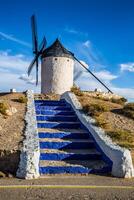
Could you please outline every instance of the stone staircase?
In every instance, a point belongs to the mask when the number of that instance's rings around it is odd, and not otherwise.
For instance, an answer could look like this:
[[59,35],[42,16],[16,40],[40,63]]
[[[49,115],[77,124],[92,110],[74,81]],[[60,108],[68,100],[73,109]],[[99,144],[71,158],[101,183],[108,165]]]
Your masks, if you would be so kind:
[[111,170],[111,166],[103,154],[98,147],[96,143],[89,132],[81,123],[78,119],[70,104],[63,100],[55,101],[57,100],[35,100],[35,104],[37,121],[38,131],[40,142],[40,160],[39,169],[41,175],[48,174],[76,174],[99,173],[109,173]]

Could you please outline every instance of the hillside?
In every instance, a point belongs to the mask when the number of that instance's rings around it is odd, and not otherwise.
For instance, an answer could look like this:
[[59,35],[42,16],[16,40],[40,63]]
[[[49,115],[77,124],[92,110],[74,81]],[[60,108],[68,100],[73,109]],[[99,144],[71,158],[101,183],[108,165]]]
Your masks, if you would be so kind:
[[21,145],[21,143],[23,139],[24,119],[25,111],[25,103],[21,103],[25,97],[25,94],[21,93],[0,93],[0,171],[4,172],[6,175],[11,174],[15,174],[18,166],[20,153]]
[[83,110],[86,114],[91,116],[96,120],[95,125],[101,127],[112,140],[119,145],[123,147],[125,147],[131,150],[131,152],[133,159],[133,163],[134,161],[134,103],[126,103],[125,105],[125,100],[124,98],[120,99],[104,99],[99,92],[96,96],[95,92],[83,92],[78,89],[80,88],[73,88],[72,90],[76,95],[80,102],[83,108]]

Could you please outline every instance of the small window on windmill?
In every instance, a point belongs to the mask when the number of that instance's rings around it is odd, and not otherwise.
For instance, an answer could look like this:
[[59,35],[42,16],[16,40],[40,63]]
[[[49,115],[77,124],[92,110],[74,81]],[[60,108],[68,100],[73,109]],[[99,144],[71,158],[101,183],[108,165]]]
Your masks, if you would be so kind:
[[57,58],[54,59],[57,60]]
[[69,62],[69,59],[66,60]]

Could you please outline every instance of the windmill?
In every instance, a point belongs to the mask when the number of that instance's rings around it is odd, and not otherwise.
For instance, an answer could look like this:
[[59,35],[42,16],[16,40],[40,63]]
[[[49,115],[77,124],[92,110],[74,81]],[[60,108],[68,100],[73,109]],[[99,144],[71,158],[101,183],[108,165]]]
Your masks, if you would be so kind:
[[33,41],[33,51],[34,57],[31,63],[28,68],[28,76],[29,76],[35,64],[36,68],[36,85],[38,85],[38,76],[39,58],[41,58],[41,93],[52,93],[61,94],[65,92],[70,90],[73,85],[73,81],[77,79],[81,74],[81,72],[77,74],[75,78],[73,76],[74,61],[78,62],[85,70],[89,73],[101,84],[108,90],[108,92],[112,93],[112,91],[93,73],[77,58],[74,55],[74,54],[65,48],[58,39],[50,46],[47,49],[46,46],[47,42],[45,36],[44,36],[42,41],[39,46],[38,44],[37,27],[36,22],[34,14],[31,18],[32,37]]
[[28,68],[28,76],[29,76],[35,64],[36,66],[36,85],[38,85],[38,73],[39,63],[39,59],[41,56],[43,51],[46,47],[47,41],[46,42],[46,38],[44,35],[42,42],[41,42],[39,46],[38,44],[38,39],[37,30],[37,26],[35,18],[35,15],[32,15],[31,18],[31,22],[32,34],[33,50],[33,54],[35,55],[31,63]]

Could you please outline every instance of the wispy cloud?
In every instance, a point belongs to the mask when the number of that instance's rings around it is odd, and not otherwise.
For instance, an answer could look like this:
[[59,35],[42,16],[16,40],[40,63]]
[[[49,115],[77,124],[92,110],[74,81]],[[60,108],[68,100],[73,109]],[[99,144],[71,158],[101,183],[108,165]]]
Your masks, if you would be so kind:
[[[75,63],[74,72],[75,78],[76,76],[75,83],[83,90],[95,90],[93,89],[98,88],[102,90],[103,91],[107,91],[93,76],[88,73],[87,73],[85,69],[81,67],[78,63]],[[119,78],[119,76],[111,73],[110,71],[106,70],[98,70],[100,71],[95,71],[94,74],[108,86],[111,90],[117,94],[125,97],[130,100],[134,100],[134,88],[127,88],[123,87],[121,88],[113,84],[112,80]],[[81,62],[85,63],[85,65],[87,64],[83,61]]]
[[30,59],[25,56],[22,54],[17,54],[13,55],[10,53],[8,52],[10,51],[0,51],[0,71],[1,69],[3,70],[10,71],[12,73],[21,73],[26,70],[26,69],[29,65],[30,63]]
[[0,32],[0,36],[3,40],[3,38],[17,43],[27,47],[31,48],[31,45],[28,43],[13,36],[2,32]]
[[[22,54],[18,54],[12,55],[12,53],[7,50],[8,51],[0,51],[0,78],[0,92],[5,91],[9,91],[11,87],[12,88],[16,88],[18,92],[19,91],[24,91],[28,89],[31,89],[35,91],[35,92],[39,92],[40,91],[40,87],[38,86],[37,88],[35,85],[35,80],[33,77],[33,76],[28,77],[26,74],[27,68],[29,66],[31,59]],[[34,71],[33,74],[34,76]]]
[[120,64],[120,68],[122,72],[125,71],[134,72],[134,62],[130,63],[126,63]]
[[88,33],[87,32],[83,32],[70,27],[66,26],[64,29],[65,32],[76,35],[87,37],[88,35]]
[[88,49],[91,45],[91,44],[90,40],[85,40],[87,41],[83,42],[83,46],[87,47]]

